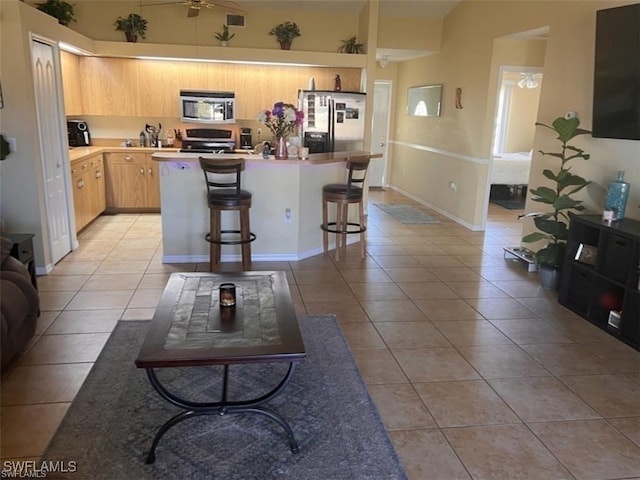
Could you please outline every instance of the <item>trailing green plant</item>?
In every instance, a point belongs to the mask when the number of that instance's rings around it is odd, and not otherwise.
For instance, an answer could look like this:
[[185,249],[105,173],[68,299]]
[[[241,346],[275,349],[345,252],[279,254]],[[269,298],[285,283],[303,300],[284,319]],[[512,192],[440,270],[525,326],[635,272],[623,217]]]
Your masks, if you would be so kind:
[[138,36],[145,39],[148,21],[139,15],[131,12],[127,17],[118,17],[114,24],[116,31],[120,31],[124,32],[127,39],[127,41],[133,42],[137,41]]
[[551,212],[539,212],[531,213],[521,216],[532,218],[536,227],[540,231],[530,233],[524,236],[522,242],[531,243],[547,239],[548,244],[536,252],[535,259],[538,264],[559,268],[562,264],[568,237],[568,226],[570,222],[569,211],[581,211],[585,209],[581,200],[575,200],[571,196],[586,187],[590,182],[578,175],[571,173],[571,167],[567,165],[570,161],[577,159],[589,160],[590,155],[585,153],[581,148],[569,144],[570,140],[579,135],[590,134],[590,131],[578,128],[580,123],[578,118],[570,118],[558,117],[553,122],[551,126],[540,123],[535,123],[555,132],[561,144],[561,150],[557,152],[538,151],[543,155],[557,158],[560,162],[560,168],[555,171],[548,169],[543,169],[543,175],[553,183],[553,187],[543,186],[531,190],[532,201],[542,203],[552,207]]
[[46,2],[35,4],[37,5],[37,9],[47,14],[56,18],[61,25],[67,26],[70,22],[75,21],[74,5],[71,4],[63,0],[47,0]]
[[275,36],[277,40],[281,45],[282,49],[288,49],[287,46],[290,46],[291,42],[296,38],[302,36],[299,28],[295,22],[286,21],[286,22],[280,24],[273,28],[269,33],[269,35]]
[[342,44],[338,50],[339,53],[358,54],[364,54],[364,44],[358,42],[356,35],[346,40],[342,40]]
[[215,33],[214,36],[216,39],[222,42],[227,42],[232,39],[235,35],[235,33],[230,34],[229,30],[229,26],[223,24],[222,27],[223,29],[222,33],[218,32]]

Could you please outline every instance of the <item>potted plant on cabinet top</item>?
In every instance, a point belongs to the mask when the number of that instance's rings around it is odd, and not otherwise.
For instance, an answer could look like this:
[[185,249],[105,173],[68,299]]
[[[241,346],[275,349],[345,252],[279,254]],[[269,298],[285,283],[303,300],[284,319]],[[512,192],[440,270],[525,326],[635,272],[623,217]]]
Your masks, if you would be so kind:
[[125,33],[126,38],[128,42],[137,42],[138,36],[145,40],[145,36],[147,28],[147,21],[139,15],[131,12],[126,18],[120,17],[114,22],[117,31],[121,31]]
[[37,9],[45,13],[58,19],[58,22],[62,25],[67,26],[70,22],[75,21],[75,14],[73,5],[63,0],[47,0],[46,2],[37,4]]
[[364,53],[364,45],[358,42],[356,35],[346,40],[342,40],[343,45],[339,47],[338,52],[341,53],[356,54],[360,54]]
[[553,122],[551,126],[540,123],[535,123],[555,132],[562,148],[557,152],[538,151],[544,156],[556,157],[560,162],[560,168],[555,172],[549,169],[543,169],[543,175],[553,183],[553,187],[543,186],[531,190],[532,201],[541,203],[551,206],[552,210],[548,212],[536,212],[523,215],[519,218],[533,218],[534,223],[539,231],[530,233],[524,236],[522,242],[531,243],[547,239],[548,244],[536,252],[535,259],[539,267],[540,280],[543,287],[549,289],[556,289],[560,271],[564,258],[568,236],[569,210],[580,211],[585,209],[581,200],[575,200],[571,196],[586,187],[590,182],[581,177],[570,172],[571,168],[567,165],[571,160],[578,159],[588,160],[590,155],[585,153],[581,148],[569,144],[570,140],[579,135],[590,134],[590,131],[578,128],[580,123],[578,117],[570,118],[558,117]]
[[292,41],[297,37],[301,36],[299,28],[295,22],[286,21],[286,22],[280,24],[273,28],[268,34],[271,35],[276,36],[277,41],[280,43],[281,49],[285,50],[289,50],[291,46]]
[[220,45],[224,47],[228,46],[228,42],[235,36],[235,33],[231,34],[229,32],[229,26],[223,24],[222,27],[223,29],[222,33],[218,32],[214,33],[215,38],[220,41]]

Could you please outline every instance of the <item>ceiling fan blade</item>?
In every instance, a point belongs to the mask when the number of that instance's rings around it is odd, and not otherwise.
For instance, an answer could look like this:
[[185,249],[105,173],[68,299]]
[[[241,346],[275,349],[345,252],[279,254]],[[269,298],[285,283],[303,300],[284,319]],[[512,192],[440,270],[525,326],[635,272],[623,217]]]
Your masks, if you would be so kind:
[[188,10],[187,17],[195,17],[199,15],[200,9],[201,8],[197,7],[190,6]]

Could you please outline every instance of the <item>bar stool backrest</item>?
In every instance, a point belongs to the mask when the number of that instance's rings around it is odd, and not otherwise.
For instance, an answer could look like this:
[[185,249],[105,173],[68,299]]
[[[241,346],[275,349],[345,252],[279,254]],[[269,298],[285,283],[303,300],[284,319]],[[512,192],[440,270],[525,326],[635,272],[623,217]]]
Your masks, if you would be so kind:
[[347,194],[350,194],[352,190],[358,188],[363,190],[367,170],[370,160],[370,156],[363,156],[359,157],[347,158],[346,167],[348,170]]
[[[241,190],[241,173],[244,169],[245,165],[244,159],[215,159],[199,157],[200,165],[204,173],[206,183],[209,195],[215,192],[216,189],[235,189],[239,197]],[[235,177],[229,177],[229,174],[235,174]]]

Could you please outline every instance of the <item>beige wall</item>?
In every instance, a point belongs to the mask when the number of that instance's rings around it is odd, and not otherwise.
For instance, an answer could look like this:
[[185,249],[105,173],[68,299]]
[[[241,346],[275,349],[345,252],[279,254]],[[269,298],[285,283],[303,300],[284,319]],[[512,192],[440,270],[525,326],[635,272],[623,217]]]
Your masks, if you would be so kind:
[[442,18],[399,17],[381,16],[379,22],[379,27],[377,43],[379,48],[392,49],[421,50],[433,52],[440,50],[442,30]]
[[[124,41],[124,34],[115,30],[114,23],[119,16],[125,17],[130,13],[140,14],[149,22],[146,37],[145,43],[170,44],[205,45],[216,46],[219,42],[215,39],[214,34],[221,31],[225,20],[225,10],[220,8],[202,9],[198,17],[187,18],[187,5],[139,6],[142,4],[155,2],[88,0],[75,0],[75,7],[77,22],[71,23],[69,27],[94,40],[113,41]],[[339,15],[314,12],[297,11],[293,8],[284,10],[270,8],[252,9],[246,16],[246,24],[244,28],[230,27],[230,33],[235,33],[235,37],[230,41],[230,46],[275,49],[280,48],[274,36],[269,36],[269,31],[276,25],[285,21],[295,21],[301,30],[301,36],[295,39],[292,45],[293,49],[309,51],[336,51],[341,44],[341,40],[349,38],[358,32],[358,15]]]
[[[400,64],[398,76],[396,122],[391,173],[391,182],[400,189],[473,228],[482,228],[488,197],[488,166],[497,88],[497,73],[493,60],[495,39],[516,33],[549,26],[544,65],[544,85],[541,92],[538,120],[547,123],[569,111],[577,111],[585,128],[590,128],[596,10],[633,2],[542,2],[532,1],[510,2],[484,2],[463,2],[450,13],[444,21],[441,51],[437,54]],[[577,143],[593,156],[590,161],[576,164],[573,170],[593,182],[582,196],[588,206],[596,212],[601,212],[605,186],[618,169],[626,170],[631,184],[640,184],[638,165],[640,146],[637,141],[610,140],[581,137]],[[402,97],[409,85],[444,83],[442,118],[405,117],[402,107]],[[546,183],[541,171],[551,163],[536,153],[533,158],[530,185],[534,186]],[[556,143],[552,135],[537,128],[534,141],[534,150],[548,149]],[[640,189],[632,189],[629,206],[640,205]],[[456,87],[462,88],[462,110],[454,108]],[[640,209],[628,207],[628,217],[640,219]],[[458,185],[455,193],[447,187],[452,180]],[[530,53],[517,55],[520,61]]]
[[512,91],[510,106],[508,113],[509,122],[506,129],[505,136],[504,153],[519,152],[527,152],[532,149],[535,132],[539,100],[540,96],[542,81],[540,81],[540,86],[532,89],[514,87]]

